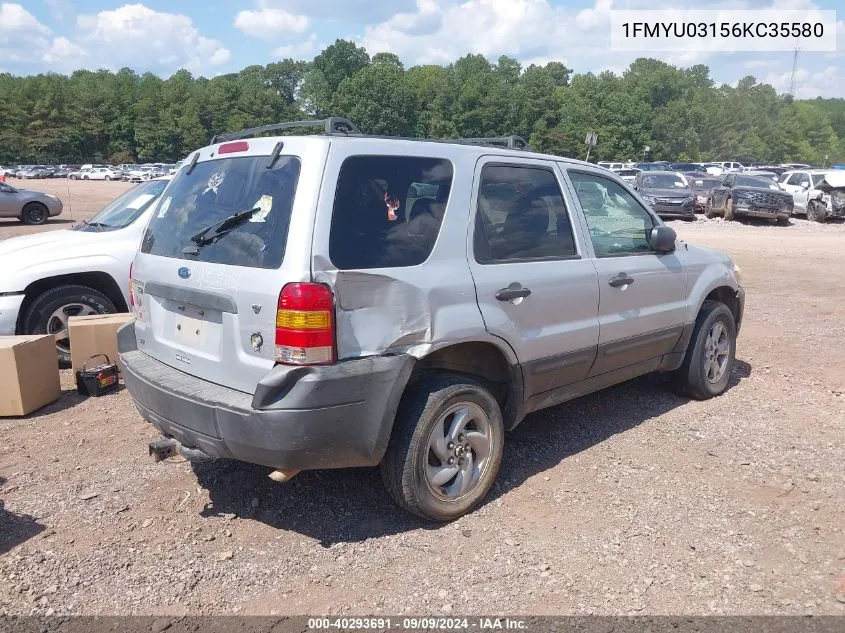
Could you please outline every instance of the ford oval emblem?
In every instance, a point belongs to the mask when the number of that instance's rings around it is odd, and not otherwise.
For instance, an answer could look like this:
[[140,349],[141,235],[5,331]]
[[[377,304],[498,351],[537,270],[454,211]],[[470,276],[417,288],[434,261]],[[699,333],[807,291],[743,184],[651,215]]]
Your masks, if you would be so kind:
[[190,268],[186,267],[182,267],[178,269],[178,274],[180,278],[185,279],[189,278],[191,274]]

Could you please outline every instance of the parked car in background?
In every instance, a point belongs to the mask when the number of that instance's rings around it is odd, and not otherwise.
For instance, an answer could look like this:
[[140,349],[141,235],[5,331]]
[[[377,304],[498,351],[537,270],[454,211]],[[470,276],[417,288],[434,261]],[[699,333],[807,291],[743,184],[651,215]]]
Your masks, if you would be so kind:
[[613,171],[628,184],[633,185],[636,179],[636,177],[641,171],[640,169],[632,168],[618,168]]
[[624,167],[624,163],[620,162],[614,162],[600,161],[596,164],[600,167],[602,167],[611,171],[615,171]]
[[[780,180],[780,187],[792,195],[794,203],[793,215],[806,215],[810,221],[823,222],[829,217],[837,217],[835,211],[831,204],[831,195],[820,188],[821,183],[825,180],[828,173],[838,174],[835,170],[803,170],[787,171],[782,174]],[[837,176],[833,175],[835,181]]]
[[0,176],[9,177],[13,176],[17,169],[12,167],[0,166]]
[[689,175],[685,175],[692,189],[694,198],[694,209],[696,213],[704,213],[712,190],[722,184],[722,178],[712,176],[705,174],[702,176],[690,177]]
[[753,170],[749,170],[741,172],[746,175],[763,177],[764,178],[769,178],[775,182],[779,182],[779,175],[774,172],[766,170]]
[[53,174],[53,177],[58,178],[66,178],[70,172],[70,168],[61,166],[56,168]]
[[18,178],[25,179],[40,179],[46,177],[46,171],[44,167],[38,166],[33,166],[19,172]]
[[667,167],[669,171],[684,172],[698,172],[702,171],[701,164],[697,163],[691,163],[678,162],[674,163],[669,163]]
[[67,324],[69,317],[100,313],[126,312],[129,308],[128,289],[130,263],[138,247],[144,227],[170,178],[166,177],[137,185],[119,196],[88,221],[83,221],[69,230],[57,230],[0,240],[0,335],[47,333],[55,336],[59,360],[64,365],[71,361]]
[[122,175],[120,171],[114,168],[108,167],[96,167],[89,170],[83,170],[82,172],[81,179],[86,180],[103,180],[107,181],[114,180],[120,180]]
[[89,172],[91,168],[85,169],[81,168],[70,170],[68,173],[67,178],[71,180],[77,180],[82,178],[84,174]]
[[[49,218],[61,214],[63,207],[61,200],[55,195],[14,187],[8,183],[0,182],[0,217],[6,218],[13,217],[17,218],[25,224],[36,225],[44,224]],[[1,277],[7,273],[0,265]]]
[[666,171],[668,168],[668,162],[664,161],[659,161],[657,162],[643,162],[637,163],[633,166],[641,171]]
[[779,166],[787,170],[806,170],[813,169],[811,165],[799,163],[783,163]]
[[737,172],[742,172],[745,166],[741,163],[733,161],[723,161],[718,163],[722,168],[724,173]]
[[153,168],[149,166],[137,166],[124,174],[123,179],[132,182],[142,182],[165,174],[157,174]]
[[722,184],[712,190],[705,212],[707,218],[722,216],[729,221],[742,217],[752,217],[774,219],[780,224],[788,224],[794,205],[792,195],[782,190],[778,184],[767,178],[736,173],[725,174]]
[[[815,186],[827,196],[827,200],[811,201],[808,210],[808,218],[821,222],[830,217],[845,218],[845,171],[839,170],[830,170],[825,172],[822,180]],[[824,216],[818,207],[826,202]]]
[[721,164],[722,163],[710,162],[705,163],[701,163],[701,167],[703,171],[710,175],[717,176],[721,176],[725,171]]
[[666,171],[649,171],[638,174],[633,187],[658,215],[663,218],[676,217],[687,219],[694,219],[694,201],[693,192],[686,178],[678,172]]

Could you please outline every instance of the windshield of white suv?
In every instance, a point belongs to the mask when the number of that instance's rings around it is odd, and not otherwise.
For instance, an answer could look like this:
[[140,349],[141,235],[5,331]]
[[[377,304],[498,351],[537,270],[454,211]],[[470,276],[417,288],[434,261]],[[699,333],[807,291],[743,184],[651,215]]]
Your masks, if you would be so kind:
[[[301,165],[298,157],[282,156],[277,159],[272,169],[268,169],[268,156],[249,156],[214,160],[197,163],[192,171],[183,170],[174,178],[166,196],[158,203],[142,240],[141,252],[159,256],[258,268],[278,268],[283,261],[291,213]],[[231,216],[243,213],[257,208],[256,212],[215,241],[210,241],[198,249],[191,238]]]
[[94,230],[114,230],[123,228],[130,225],[136,220],[157,200],[168,184],[167,180],[156,180],[142,183],[125,192],[110,203],[92,218],[73,228],[77,230],[89,231]]

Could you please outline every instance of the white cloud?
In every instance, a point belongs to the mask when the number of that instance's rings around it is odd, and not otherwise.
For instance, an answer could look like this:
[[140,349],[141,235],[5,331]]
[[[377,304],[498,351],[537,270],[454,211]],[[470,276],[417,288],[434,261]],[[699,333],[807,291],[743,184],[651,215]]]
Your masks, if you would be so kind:
[[[258,0],[257,5],[261,8],[278,8],[294,14],[308,16],[323,22],[334,22],[342,24],[345,29],[350,24],[362,25],[381,21],[387,19],[395,13],[410,11],[414,8],[414,0],[391,0],[391,2],[381,2],[374,0]],[[435,0],[440,4],[456,0]]]
[[272,57],[281,59],[290,58],[297,60],[302,59],[311,59],[318,51],[318,42],[316,34],[312,33],[309,38],[301,42],[280,46],[272,51]]
[[21,5],[16,3],[2,3],[0,6],[0,38],[4,34],[26,32],[42,35],[49,35],[51,32],[49,28],[41,23]]
[[62,36],[54,39],[51,45],[44,53],[42,57],[43,61],[49,64],[54,64],[56,63],[78,67],[81,58],[87,57],[88,55],[84,48]]
[[[845,74],[839,66],[830,65],[819,71],[814,72],[798,67],[795,74],[795,87],[794,98],[799,99],[810,99],[822,95],[829,98],[845,98]],[[790,88],[792,77],[791,67],[781,73],[769,73],[761,82],[771,84],[780,93],[787,93]]]
[[64,71],[76,68],[79,61],[85,54],[81,47],[64,37],[52,38],[52,30],[40,22],[21,5],[16,3],[0,3],[0,59],[7,63],[12,62],[20,69],[39,71],[47,67]]
[[219,41],[202,36],[189,16],[156,11],[142,4],[127,4],[112,10],[105,10],[95,14],[79,15],[77,19],[78,39],[88,45],[92,59],[100,66],[116,68],[126,65],[137,67],[140,61],[152,71],[170,72],[182,67],[198,73],[209,67],[227,63],[231,58],[230,52]]
[[302,33],[309,25],[309,19],[303,15],[299,15],[280,9],[267,8],[259,10],[247,10],[241,11],[236,15],[234,26],[250,36],[268,39],[291,33]]
[[72,18],[75,14],[75,5],[69,0],[46,0],[47,5],[49,6],[51,15],[55,20],[62,21]]

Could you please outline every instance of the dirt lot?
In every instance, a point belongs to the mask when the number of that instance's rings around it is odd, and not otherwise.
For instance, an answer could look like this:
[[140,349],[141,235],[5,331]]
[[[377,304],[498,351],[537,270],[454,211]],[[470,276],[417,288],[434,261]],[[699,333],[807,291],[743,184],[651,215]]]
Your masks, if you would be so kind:
[[116,181],[79,181],[63,179],[43,179],[21,180],[9,177],[7,183],[17,188],[33,190],[57,195],[62,201],[64,206],[61,214],[50,219],[42,226],[25,226],[16,219],[0,218],[0,239],[29,233],[70,227],[76,222],[90,218],[112,200],[135,184]]
[[[842,281],[845,224],[819,226],[798,220],[790,227],[702,221],[672,224],[686,240],[727,250],[743,268],[748,301],[732,385],[725,396],[706,402],[690,402],[668,393],[663,377],[651,376],[529,417],[508,442],[498,484],[480,510],[446,527],[431,527],[402,514],[389,500],[374,469],[308,472],[283,485],[268,480],[265,469],[235,464],[153,463],[146,449],[155,432],[136,415],[126,391],[84,402],[74,394],[70,372],[63,372],[63,399],[26,419],[0,420],[0,613],[173,614],[191,613],[510,614],[845,614],[845,285]],[[125,186],[118,183],[75,183],[74,218],[96,209]],[[18,223],[0,225],[0,237],[22,230]],[[42,181],[32,186],[65,188],[67,183]]]

